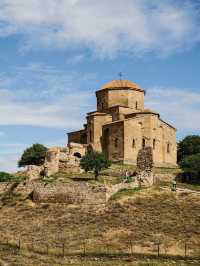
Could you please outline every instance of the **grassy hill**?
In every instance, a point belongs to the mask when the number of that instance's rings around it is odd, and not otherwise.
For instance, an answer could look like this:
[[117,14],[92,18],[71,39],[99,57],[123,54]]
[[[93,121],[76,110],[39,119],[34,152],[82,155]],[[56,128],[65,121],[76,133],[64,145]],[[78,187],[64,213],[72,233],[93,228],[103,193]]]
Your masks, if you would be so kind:
[[[106,206],[85,205],[47,204],[36,204],[18,194],[1,195],[0,212],[0,265],[78,265],[151,265],[200,265],[200,198],[199,194],[186,192],[176,193],[162,190],[158,185],[149,189],[123,190],[114,195]],[[51,180],[59,179],[63,182],[70,178],[78,178],[72,175],[56,174]],[[115,183],[119,182],[119,177],[109,176],[107,182]],[[90,176],[83,174],[79,177],[87,180],[84,182],[94,182]],[[103,183],[106,175],[101,175],[99,183]],[[184,260],[186,250],[187,261]],[[158,258],[158,249],[160,254]]]

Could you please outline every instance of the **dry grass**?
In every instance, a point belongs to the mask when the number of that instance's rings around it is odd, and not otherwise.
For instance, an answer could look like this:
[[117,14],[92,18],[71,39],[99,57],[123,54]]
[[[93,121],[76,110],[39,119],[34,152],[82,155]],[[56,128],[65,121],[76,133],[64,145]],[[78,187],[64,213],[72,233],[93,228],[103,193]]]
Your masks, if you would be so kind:
[[[130,165],[117,163],[113,163],[109,169],[105,171],[107,172],[106,173],[112,172],[116,172],[117,173],[121,171],[123,171],[122,172],[127,170],[129,171],[133,171],[133,173],[136,169],[136,166],[134,165]],[[163,174],[178,174],[182,172],[180,168],[161,167],[154,167],[154,173]]]
[[[101,206],[79,206],[60,204],[41,204],[37,205],[29,200],[25,200],[18,195],[12,195],[1,203],[0,210],[0,231],[2,241],[6,241],[6,238],[15,243],[21,238],[22,250],[20,254],[13,254],[9,251],[0,251],[0,257],[2,261],[11,263],[7,265],[84,265],[82,261],[78,256],[70,258],[68,257],[54,256],[62,253],[61,243],[65,243],[66,250],[66,254],[83,254],[85,248],[87,254],[93,254],[93,258],[86,258],[86,265],[101,265],[103,259],[103,265],[172,265],[170,261],[160,262],[158,261],[153,264],[147,264],[147,259],[140,258],[136,259],[137,263],[132,261],[127,261],[123,257],[113,262],[109,256],[101,258],[96,255],[110,254],[121,256],[125,253],[130,252],[130,240],[132,244],[135,252],[144,253],[151,255],[157,252],[156,242],[161,241],[160,249],[162,254],[169,252],[173,255],[183,255],[185,240],[188,244],[188,253],[192,256],[199,256],[200,242],[199,238],[200,234],[200,205],[199,196],[195,195],[177,195],[173,193],[162,192],[152,189],[148,190],[122,195],[114,201],[110,201],[105,207]],[[49,251],[50,255],[38,254],[39,251],[46,252],[47,244],[49,245]],[[190,265],[182,263],[176,265]],[[94,262],[94,256],[98,257]],[[149,259],[149,263],[155,259]],[[28,246],[31,250],[27,251]],[[177,260],[175,257],[172,261]],[[140,262],[144,264],[136,264]]]

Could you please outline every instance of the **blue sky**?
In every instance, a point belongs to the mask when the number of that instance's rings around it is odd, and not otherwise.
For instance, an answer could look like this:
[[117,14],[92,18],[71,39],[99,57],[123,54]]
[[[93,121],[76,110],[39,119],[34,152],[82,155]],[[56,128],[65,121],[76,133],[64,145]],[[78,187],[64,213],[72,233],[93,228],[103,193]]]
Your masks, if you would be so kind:
[[24,149],[34,143],[38,142],[50,146],[58,146],[67,144],[66,132],[80,128],[84,122],[86,112],[95,110],[95,90],[100,88],[104,83],[114,79],[118,79],[118,73],[123,72],[123,78],[131,80],[139,85],[147,91],[145,105],[160,112],[162,118],[176,127],[178,140],[189,134],[200,134],[200,5],[200,1],[158,0],[100,0],[0,0],[0,171],[16,171],[16,163]]

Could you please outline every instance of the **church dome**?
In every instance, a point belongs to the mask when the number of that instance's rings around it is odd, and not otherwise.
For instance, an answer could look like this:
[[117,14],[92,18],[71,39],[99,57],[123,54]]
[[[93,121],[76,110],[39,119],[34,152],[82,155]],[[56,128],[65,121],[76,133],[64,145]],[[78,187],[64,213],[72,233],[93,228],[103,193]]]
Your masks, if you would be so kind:
[[125,89],[125,88],[139,91],[144,92],[144,90],[143,90],[136,84],[130,81],[126,80],[114,80],[112,81],[107,83],[101,87],[101,90],[108,89],[118,89],[122,88]]

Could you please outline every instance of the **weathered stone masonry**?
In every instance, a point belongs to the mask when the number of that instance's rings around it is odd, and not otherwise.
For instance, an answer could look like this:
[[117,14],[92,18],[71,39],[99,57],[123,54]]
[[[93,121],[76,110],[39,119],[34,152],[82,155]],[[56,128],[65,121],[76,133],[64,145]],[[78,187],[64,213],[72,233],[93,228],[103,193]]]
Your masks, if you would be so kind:
[[104,85],[101,89],[96,92],[97,104],[97,110],[87,114],[87,122],[84,126],[84,129],[74,132],[68,133],[68,143],[75,142],[83,145],[87,144],[93,147],[93,149],[104,153],[109,160],[116,161],[121,161],[130,164],[136,164],[138,152],[143,147],[148,146],[152,147],[155,166],[166,167],[175,167],[177,159],[176,156],[177,152],[176,139],[176,129],[172,126],[161,119],[158,113],[144,107],[144,101],[145,91],[135,84],[129,81],[123,80],[115,80]]

